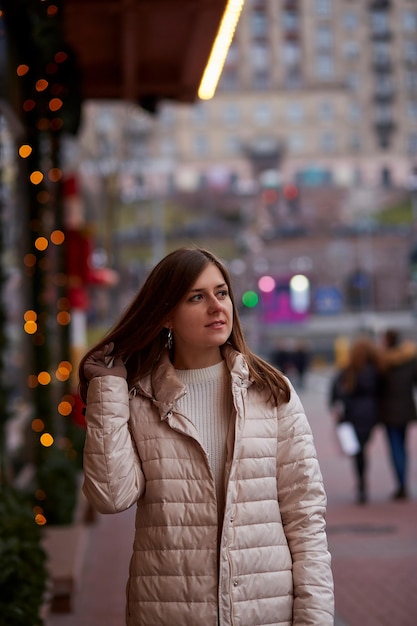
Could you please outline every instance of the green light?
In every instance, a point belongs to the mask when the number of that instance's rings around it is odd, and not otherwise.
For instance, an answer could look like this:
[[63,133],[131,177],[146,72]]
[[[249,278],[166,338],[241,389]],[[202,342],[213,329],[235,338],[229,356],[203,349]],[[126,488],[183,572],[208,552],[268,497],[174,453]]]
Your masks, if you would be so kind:
[[258,303],[259,302],[259,298],[256,292],[252,291],[246,291],[242,296],[242,301],[245,307],[251,308],[255,307]]

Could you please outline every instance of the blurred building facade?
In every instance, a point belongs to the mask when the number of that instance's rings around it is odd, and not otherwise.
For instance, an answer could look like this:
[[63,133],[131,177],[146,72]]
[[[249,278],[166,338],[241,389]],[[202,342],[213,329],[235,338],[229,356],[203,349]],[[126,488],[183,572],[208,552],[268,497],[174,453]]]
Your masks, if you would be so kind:
[[[417,280],[410,258],[416,243],[417,209],[408,221],[389,224],[380,221],[380,214],[390,206],[417,202],[409,188],[410,174],[417,165],[417,5],[412,0],[246,0],[215,98],[187,105],[163,100],[153,116],[135,107],[88,101],[84,106],[84,122],[73,167],[81,165],[87,220],[96,224],[96,243],[106,251],[110,265],[132,277],[132,291],[142,275],[167,249],[190,242],[210,247],[229,262],[239,296],[248,288],[256,290],[258,278],[270,274],[281,285],[294,274],[304,273],[310,281],[310,313],[324,315],[346,312],[416,310]],[[126,277],[120,282],[124,287],[131,282]]]
[[160,110],[157,142],[161,154],[179,160],[183,167],[178,172],[178,184],[190,187],[208,175],[220,184],[228,179],[249,179],[253,172],[250,154],[276,158],[283,181],[299,180],[314,184],[330,182],[345,185],[355,185],[359,182],[387,185],[406,185],[417,156],[417,8],[415,2],[407,0],[247,0],[232,44],[215,98],[192,107],[166,103]]

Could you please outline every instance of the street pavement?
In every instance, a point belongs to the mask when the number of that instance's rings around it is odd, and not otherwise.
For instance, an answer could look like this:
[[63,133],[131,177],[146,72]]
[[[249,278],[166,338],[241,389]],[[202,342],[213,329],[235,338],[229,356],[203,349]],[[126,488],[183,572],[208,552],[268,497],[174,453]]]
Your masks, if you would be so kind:
[[[327,527],[335,584],[336,612],[335,626],[417,626],[417,423],[411,427],[409,440],[411,497],[406,501],[390,501],[395,488],[383,432],[379,426],[375,431],[369,446],[369,502],[364,505],[356,504],[352,460],[342,454],[337,443],[332,419],[327,408],[327,397],[331,369],[316,369],[307,375],[304,387],[298,389],[313,431],[328,497]],[[125,587],[134,531],[134,508],[121,514],[106,516],[97,514],[95,522],[89,526],[87,546],[80,578],[77,582],[71,613],[50,613],[44,626],[124,626]]]

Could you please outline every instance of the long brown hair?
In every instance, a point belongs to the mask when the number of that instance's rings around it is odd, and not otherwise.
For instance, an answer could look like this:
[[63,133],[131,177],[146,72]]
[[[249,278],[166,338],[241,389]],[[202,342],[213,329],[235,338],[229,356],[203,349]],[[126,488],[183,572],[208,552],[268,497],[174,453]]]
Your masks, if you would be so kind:
[[288,402],[290,395],[289,386],[282,374],[250,350],[244,337],[232,289],[230,276],[226,268],[215,255],[205,249],[184,247],[169,253],[155,266],[134,299],[120,318],[104,337],[85,354],[80,363],[79,369],[80,391],[81,398],[85,401],[88,383],[84,373],[84,363],[89,355],[109,343],[114,342],[113,355],[121,357],[125,363],[127,371],[127,378],[129,386],[150,372],[155,366],[167,342],[166,321],[209,263],[213,263],[221,272],[228,288],[234,311],[232,331],[227,343],[245,356],[254,384],[260,389],[267,389],[275,403]]
[[360,336],[355,340],[350,349],[349,359],[342,378],[342,385],[347,392],[351,392],[355,390],[358,375],[366,365],[371,364],[375,366],[378,370],[381,369],[381,362],[378,349],[372,339],[366,336]]

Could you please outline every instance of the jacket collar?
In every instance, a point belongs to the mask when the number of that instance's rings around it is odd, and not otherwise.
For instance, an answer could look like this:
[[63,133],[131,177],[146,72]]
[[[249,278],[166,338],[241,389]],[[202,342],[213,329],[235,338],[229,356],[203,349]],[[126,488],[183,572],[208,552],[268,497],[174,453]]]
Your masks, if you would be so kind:
[[[168,350],[163,350],[158,364],[152,372],[135,385],[136,390],[142,395],[151,399],[160,412],[161,419],[163,419],[174,409],[176,402],[185,394],[185,386],[175,373],[175,369],[169,358]],[[246,388],[250,386],[251,382],[249,375],[249,370],[244,356],[226,343],[222,348],[222,353],[231,376],[233,388],[233,383],[237,384],[240,388]]]

